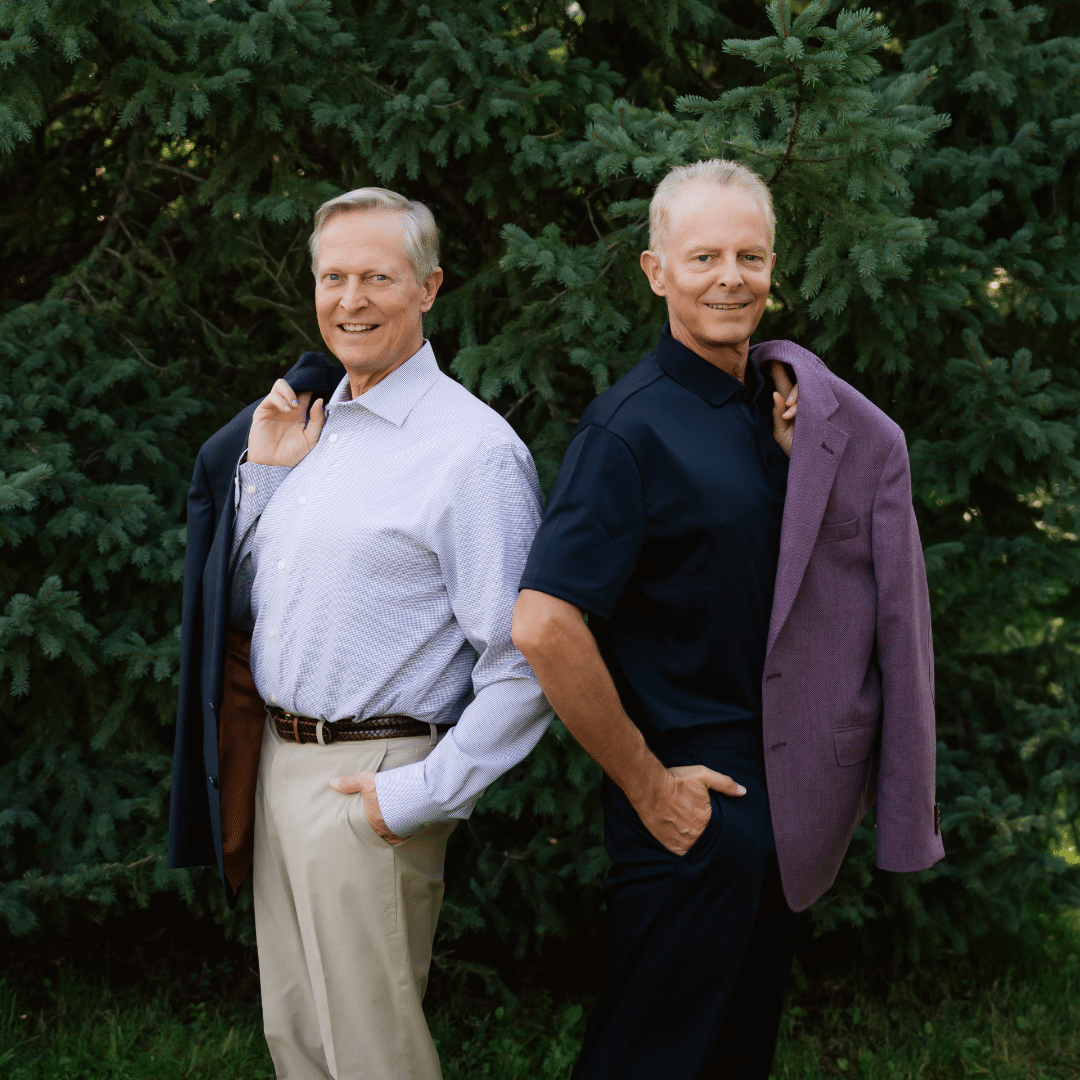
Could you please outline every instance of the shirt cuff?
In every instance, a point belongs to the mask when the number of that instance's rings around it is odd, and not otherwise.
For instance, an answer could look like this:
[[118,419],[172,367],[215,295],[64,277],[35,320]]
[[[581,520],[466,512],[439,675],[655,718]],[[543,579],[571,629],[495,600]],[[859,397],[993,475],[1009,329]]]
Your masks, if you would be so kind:
[[481,688],[453,728],[422,761],[376,773],[376,792],[384,821],[395,834],[406,838],[426,824],[468,818],[488,785],[531,753],[554,714],[534,678],[513,678],[497,681]]
[[245,516],[259,516],[277,488],[291,471],[290,467],[276,466],[244,462],[239,467],[240,502],[243,507]]
[[380,811],[389,829],[396,835],[403,838],[411,836],[428,823],[447,820],[445,811],[432,800],[427,793],[425,779],[425,761],[420,761],[378,773],[375,782]]

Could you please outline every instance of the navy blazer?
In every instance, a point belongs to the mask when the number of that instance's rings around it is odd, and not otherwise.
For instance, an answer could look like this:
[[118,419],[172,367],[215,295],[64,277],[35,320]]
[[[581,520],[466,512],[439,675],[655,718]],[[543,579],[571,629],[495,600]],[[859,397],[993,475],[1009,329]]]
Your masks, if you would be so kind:
[[[235,509],[233,483],[237,463],[247,444],[252,415],[260,402],[254,402],[205,442],[198,455],[188,499],[186,553],[183,589],[179,692],[170,805],[168,867],[173,868],[218,863],[230,906],[236,901],[224,876],[218,772],[218,711],[222,699],[225,641],[229,611],[230,589],[229,569]],[[284,378],[297,394],[309,390],[327,402],[344,375],[343,369],[320,352],[305,352]]]

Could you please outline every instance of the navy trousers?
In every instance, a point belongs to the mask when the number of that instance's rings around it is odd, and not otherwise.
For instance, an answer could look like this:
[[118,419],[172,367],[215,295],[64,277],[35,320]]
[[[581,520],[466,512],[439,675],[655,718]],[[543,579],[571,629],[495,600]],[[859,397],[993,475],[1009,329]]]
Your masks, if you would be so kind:
[[666,766],[702,764],[733,777],[748,789],[742,798],[712,793],[712,817],[700,837],[683,857],[672,854],[652,837],[620,789],[604,778],[605,844],[613,862],[606,884],[607,926],[606,984],[588,1024],[573,1080],[767,1080],[774,1054],[786,984],[794,954],[799,917],[788,908],[781,889],[769,812],[760,734],[754,746],[723,746],[725,742],[749,742],[718,729],[652,747]]

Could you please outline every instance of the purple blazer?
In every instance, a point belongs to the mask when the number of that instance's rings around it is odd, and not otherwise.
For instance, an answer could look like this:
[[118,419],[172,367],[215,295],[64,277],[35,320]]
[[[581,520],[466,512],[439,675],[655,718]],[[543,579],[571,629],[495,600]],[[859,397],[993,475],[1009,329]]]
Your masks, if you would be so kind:
[[759,367],[776,358],[794,368],[799,394],[765,667],[762,681],[765,760],[776,848],[786,898],[792,910],[805,910],[833,884],[855,828],[871,806],[876,806],[877,867],[900,873],[926,869],[944,856],[935,798],[934,668],[928,591],[920,540],[912,503],[908,454],[902,429],[855,389],[830,372],[817,356],[790,341],[769,341],[752,347],[749,359]]

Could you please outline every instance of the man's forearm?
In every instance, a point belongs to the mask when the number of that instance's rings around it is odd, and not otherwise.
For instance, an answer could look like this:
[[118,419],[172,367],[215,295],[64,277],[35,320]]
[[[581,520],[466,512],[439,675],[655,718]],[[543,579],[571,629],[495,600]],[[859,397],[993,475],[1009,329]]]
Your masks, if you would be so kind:
[[467,818],[484,791],[491,783],[532,751],[550,722],[552,711],[533,678],[499,680],[482,688],[450,731],[425,760],[378,773],[376,785],[379,807],[388,826],[399,836],[408,836],[429,822]]
[[569,603],[533,590],[522,590],[515,608],[513,635],[515,644],[531,665],[548,700],[568,730],[635,805],[651,802],[667,781],[667,770],[648,748],[641,733],[625,713],[613,681],[580,611]]

